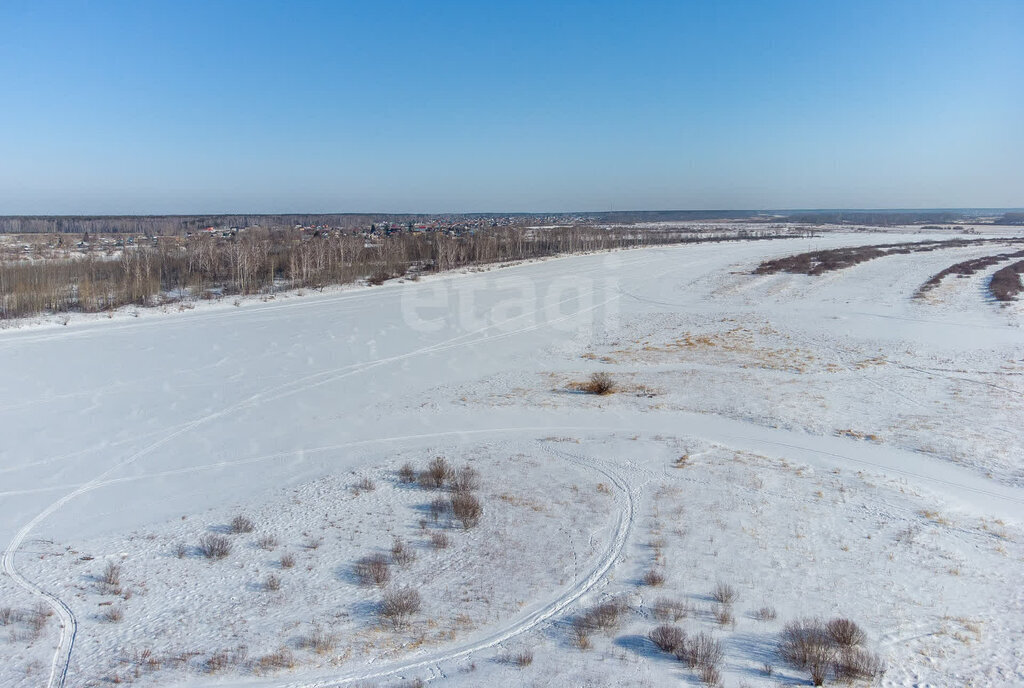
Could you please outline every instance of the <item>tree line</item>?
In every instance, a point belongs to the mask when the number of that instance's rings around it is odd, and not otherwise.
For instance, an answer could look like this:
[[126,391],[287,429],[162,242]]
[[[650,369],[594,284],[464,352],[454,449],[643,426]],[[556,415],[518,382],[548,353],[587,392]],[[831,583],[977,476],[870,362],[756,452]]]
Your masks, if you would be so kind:
[[287,232],[245,231],[229,239],[202,234],[148,245],[128,246],[110,256],[88,253],[63,259],[0,264],[0,320],[44,313],[105,311],[132,304],[141,306],[233,295],[271,293],[282,289],[303,288],[321,289],[329,285],[365,281],[376,284],[392,278],[468,266],[636,246],[781,237],[777,230],[754,232],[747,231],[701,232],[685,229],[649,230],[578,227],[543,229],[496,228],[458,237],[439,233],[404,233],[368,240],[361,236],[327,233],[311,237],[299,237]]

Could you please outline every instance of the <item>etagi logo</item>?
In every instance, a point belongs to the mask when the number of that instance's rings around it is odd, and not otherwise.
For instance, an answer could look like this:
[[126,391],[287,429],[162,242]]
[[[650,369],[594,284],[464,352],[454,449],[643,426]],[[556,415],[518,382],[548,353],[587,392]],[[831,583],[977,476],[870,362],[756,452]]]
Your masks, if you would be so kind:
[[448,330],[467,334],[478,333],[485,337],[544,329],[584,336],[595,336],[615,329],[618,324],[621,293],[619,282],[621,259],[617,253],[603,256],[598,265],[584,268],[577,272],[555,276],[532,276],[520,274],[479,275],[425,282],[409,282],[403,290],[401,300],[402,317],[406,325],[414,331],[427,333]]

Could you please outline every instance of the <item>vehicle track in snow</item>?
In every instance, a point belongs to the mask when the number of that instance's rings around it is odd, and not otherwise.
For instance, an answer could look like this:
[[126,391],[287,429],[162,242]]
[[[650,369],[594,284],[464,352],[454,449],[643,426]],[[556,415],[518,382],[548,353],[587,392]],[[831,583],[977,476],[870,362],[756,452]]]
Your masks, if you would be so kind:
[[542,447],[550,454],[602,474],[614,486],[617,509],[613,536],[586,576],[576,579],[572,585],[554,599],[481,637],[436,651],[420,653],[389,662],[377,668],[358,667],[328,678],[283,683],[288,688],[330,688],[363,681],[385,678],[416,670],[429,669],[444,674],[440,665],[453,662],[476,652],[493,648],[533,630],[550,621],[599,585],[619,560],[636,520],[638,507],[638,490],[621,474],[608,465],[581,454],[554,449],[548,441],[541,440]]

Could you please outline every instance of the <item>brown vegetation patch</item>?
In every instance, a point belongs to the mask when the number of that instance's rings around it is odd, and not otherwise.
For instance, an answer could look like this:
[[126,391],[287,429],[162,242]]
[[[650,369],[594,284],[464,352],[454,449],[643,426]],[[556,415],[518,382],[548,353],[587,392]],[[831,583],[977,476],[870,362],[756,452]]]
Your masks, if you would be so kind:
[[762,262],[752,274],[774,274],[782,272],[794,274],[819,275],[828,272],[846,268],[878,258],[894,255],[928,252],[940,249],[956,248],[994,243],[1024,243],[1024,239],[954,239],[950,240],[934,240],[840,248],[814,251]]

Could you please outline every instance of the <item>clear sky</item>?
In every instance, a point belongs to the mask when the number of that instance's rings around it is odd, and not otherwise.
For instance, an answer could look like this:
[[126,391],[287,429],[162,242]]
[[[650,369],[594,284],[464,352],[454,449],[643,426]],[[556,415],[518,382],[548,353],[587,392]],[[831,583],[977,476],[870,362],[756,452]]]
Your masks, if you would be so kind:
[[451,211],[521,211],[685,209],[992,207],[1024,206],[1024,0],[976,1],[636,2],[467,1],[259,2],[184,1],[66,2],[0,0],[0,214]]

